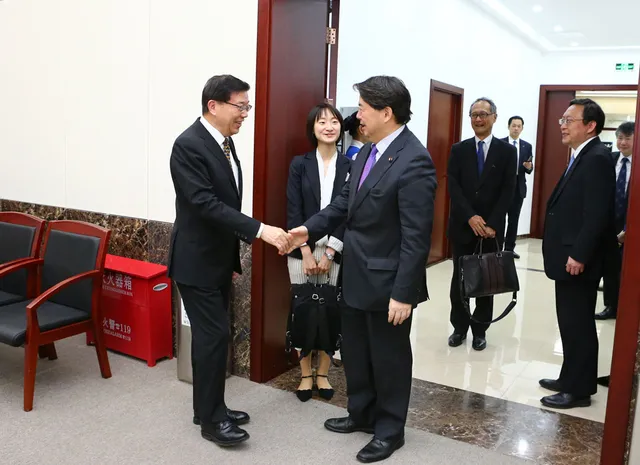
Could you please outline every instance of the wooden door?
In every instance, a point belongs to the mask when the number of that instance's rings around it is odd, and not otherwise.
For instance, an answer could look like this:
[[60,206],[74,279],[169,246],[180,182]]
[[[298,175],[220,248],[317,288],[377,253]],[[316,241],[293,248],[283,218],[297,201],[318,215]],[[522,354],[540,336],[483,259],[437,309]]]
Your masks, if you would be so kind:
[[531,229],[531,236],[538,238],[542,238],[545,216],[546,204],[552,192],[567,166],[570,154],[569,148],[562,143],[560,130],[558,122],[570,104],[571,100],[575,98],[575,90],[568,90],[545,92],[541,89],[541,96],[536,155],[534,161],[536,173],[534,184]]
[[447,230],[450,200],[447,183],[447,167],[451,146],[460,140],[461,134],[463,89],[432,80],[431,84],[428,129],[427,148],[430,153],[435,165],[438,184],[436,194],[434,213],[434,219],[431,242],[431,248],[427,264],[432,264],[443,260],[449,257]]
[[[289,165],[292,158],[311,149],[305,133],[307,115],[313,106],[323,102],[325,97],[327,49],[325,40],[328,14],[328,0],[259,0],[256,93],[256,114],[253,205],[254,217],[267,224],[286,228],[286,189]],[[257,240],[252,248],[251,339],[251,380],[264,382],[284,372],[289,366],[284,352],[286,323],[290,305],[289,279],[285,257],[279,256],[276,249]]]

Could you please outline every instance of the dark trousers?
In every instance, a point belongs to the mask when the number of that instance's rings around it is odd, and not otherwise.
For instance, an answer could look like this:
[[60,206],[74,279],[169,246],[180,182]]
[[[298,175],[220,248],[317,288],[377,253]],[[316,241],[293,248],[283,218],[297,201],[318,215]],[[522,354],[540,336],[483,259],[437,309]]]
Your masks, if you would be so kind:
[[[474,336],[485,337],[489,325],[475,322],[471,320],[464,307],[460,289],[460,276],[459,257],[466,255],[470,255],[478,251],[477,242],[466,244],[452,243],[453,263],[454,267],[450,291],[451,308],[450,321],[454,328],[454,333],[466,335],[470,326]],[[480,321],[491,321],[493,314],[493,297],[475,298],[475,309],[473,313],[474,318]],[[492,239],[483,241],[483,252],[496,252],[496,241]]]
[[375,436],[383,440],[391,440],[403,437],[410,397],[412,378],[412,351],[410,341],[411,317],[398,326],[388,323],[388,311],[364,311],[346,307],[342,313],[342,327],[343,337],[341,352],[347,382],[348,410],[350,416],[359,425],[371,425],[375,427]]
[[200,417],[202,423],[213,423],[227,420],[226,405],[224,399],[229,337],[230,339],[228,312],[230,284],[222,288],[207,288],[195,287],[177,283],[178,288],[188,317],[191,323],[192,341],[193,401],[194,415]]
[[562,342],[564,357],[559,379],[562,391],[578,396],[587,396],[595,394],[597,389],[598,342],[595,321],[593,317],[597,299],[598,281],[575,280],[555,281],[557,318]]
[[505,236],[504,245],[505,250],[514,251],[517,235],[519,218],[524,199],[517,191],[513,198],[512,203],[508,211],[508,222]]
[[604,274],[603,278],[604,282],[603,290],[604,304],[611,307],[615,310],[617,310],[620,284],[620,280],[622,261],[623,248],[617,246],[617,243],[606,256],[604,266]]

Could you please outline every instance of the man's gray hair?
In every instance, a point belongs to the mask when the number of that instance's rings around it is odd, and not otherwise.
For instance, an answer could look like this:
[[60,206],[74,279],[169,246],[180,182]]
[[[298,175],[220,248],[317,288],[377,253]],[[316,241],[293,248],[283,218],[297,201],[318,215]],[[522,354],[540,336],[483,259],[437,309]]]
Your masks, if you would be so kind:
[[473,106],[477,103],[482,101],[486,102],[490,105],[491,113],[493,114],[497,114],[497,108],[495,104],[490,98],[484,97],[480,97],[473,102],[470,107],[469,113],[471,113]]

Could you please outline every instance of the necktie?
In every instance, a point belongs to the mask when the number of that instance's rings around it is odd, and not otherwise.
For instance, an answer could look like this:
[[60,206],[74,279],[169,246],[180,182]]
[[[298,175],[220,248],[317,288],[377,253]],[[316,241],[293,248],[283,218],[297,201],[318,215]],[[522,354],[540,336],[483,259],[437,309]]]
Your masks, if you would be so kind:
[[225,138],[223,144],[223,151],[231,167],[231,152],[229,140],[228,138]]
[[565,176],[566,176],[575,160],[575,156],[572,154],[567,168],[565,172]]
[[516,147],[516,162],[517,166],[516,173],[517,175],[519,171],[519,164],[520,166],[519,159],[519,155],[517,149],[518,151],[518,145],[517,141],[514,140],[513,142],[513,146]]
[[369,174],[376,161],[376,157],[378,150],[375,144],[372,144],[372,148],[369,156],[366,162],[359,182],[358,189],[359,190],[366,178]]
[[485,159],[484,150],[484,141],[481,141],[478,143],[477,156],[478,174],[481,175],[483,171],[484,163]]
[[622,159],[622,165],[618,177],[616,181],[615,204],[615,215],[616,219],[621,219],[624,215],[626,199],[626,190],[627,168],[627,164],[629,160],[625,156]]

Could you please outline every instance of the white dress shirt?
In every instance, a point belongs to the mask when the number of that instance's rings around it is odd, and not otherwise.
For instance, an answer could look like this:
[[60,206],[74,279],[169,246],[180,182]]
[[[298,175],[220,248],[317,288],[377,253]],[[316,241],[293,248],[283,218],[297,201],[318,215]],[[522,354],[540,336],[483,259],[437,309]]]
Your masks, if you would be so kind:
[[631,172],[632,155],[626,157],[621,153],[617,161],[615,169],[616,171],[616,180],[618,179],[624,158],[625,158],[629,161],[625,164],[627,165],[626,177],[625,192],[629,191],[628,190],[628,186],[630,178]]
[[520,140],[518,139],[516,140],[509,136],[509,143],[510,145],[514,145],[514,141],[516,143],[515,148],[516,146],[517,152],[516,162],[517,166],[517,170],[516,174],[519,172],[520,168],[520,162],[519,164],[520,156]]
[[407,125],[403,125],[395,131],[384,138],[376,144],[375,144],[377,148],[378,152],[376,155],[376,164],[380,158],[388,148],[391,144],[402,132]]
[[[493,137],[492,133],[490,135],[483,140],[484,144],[484,156],[486,162],[487,155],[493,138]],[[478,152],[478,147],[480,140],[477,136],[475,138],[476,152]]]
[[[203,117],[201,116],[199,120],[201,123],[219,145],[224,153],[224,143],[225,137]],[[229,158],[236,187],[239,188],[239,171],[238,166],[233,156],[231,154],[230,159]],[[260,238],[265,225],[261,223],[260,227],[256,236],[258,238]]]
[[574,150],[572,155],[574,158],[574,162],[576,161],[580,153],[584,148],[587,144],[597,137],[598,136],[595,136],[591,138],[582,143],[575,151]]
[[[322,157],[318,150],[316,150],[316,156],[318,167],[320,186],[320,208],[321,210],[325,208],[330,204],[335,180],[336,172],[337,152],[335,152],[329,162],[329,164],[325,174],[325,165]],[[316,246],[329,246],[337,252],[342,252],[343,242],[335,237],[325,236],[316,242]]]

